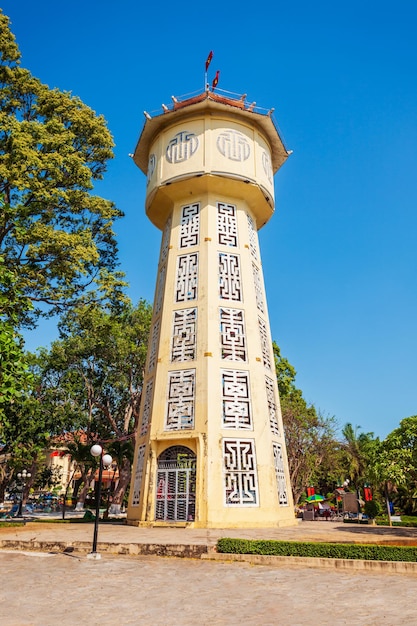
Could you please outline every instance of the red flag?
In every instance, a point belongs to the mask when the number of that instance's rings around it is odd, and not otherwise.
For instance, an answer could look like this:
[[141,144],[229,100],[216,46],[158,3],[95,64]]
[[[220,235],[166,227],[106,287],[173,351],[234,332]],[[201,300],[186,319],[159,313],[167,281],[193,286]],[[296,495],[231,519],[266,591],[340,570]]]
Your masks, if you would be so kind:
[[220,71],[218,69],[212,83],[212,89],[214,92],[214,90],[218,84]]
[[207,72],[209,66],[213,57],[213,51],[210,51],[210,52],[207,58],[205,65],[205,71]]

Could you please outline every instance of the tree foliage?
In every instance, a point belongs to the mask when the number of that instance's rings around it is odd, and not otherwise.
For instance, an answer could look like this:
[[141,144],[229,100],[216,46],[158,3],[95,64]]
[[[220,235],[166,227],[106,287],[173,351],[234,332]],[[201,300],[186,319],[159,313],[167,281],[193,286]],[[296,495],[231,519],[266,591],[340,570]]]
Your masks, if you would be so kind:
[[13,402],[27,389],[31,379],[26,358],[24,353],[22,338],[16,330],[15,325],[17,321],[16,308],[29,310],[29,302],[17,291],[13,273],[5,266],[3,258],[0,254],[0,442],[4,439],[2,431],[5,417],[4,407]]
[[[121,213],[112,203],[92,193],[94,181],[102,178],[108,159],[112,158],[113,142],[104,119],[70,93],[49,88],[20,66],[20,53],[10,28],[8,19],[0,10],[0,193],[5,198],[0,207],[0,250],[7,268],[13,273],[17,290],[34,303],[33,315],[55,313],[76,300],[96,282],[106,281],[111,273],[116,277],[115,285],[119,283],[121,277],[115,272],[117,261],[117,250],[112,225]],[[21,318],[28,318],[28,309],[23,308],[19,311]]]
[[396,492],[399,506],[406,514],[416,513],[417,504],[417,416],[411,416],[401,421],[399,427],[393,430],[380,444],[371,464],[372,477],[375,485],[380,487],[384,491],[386,496],[391,496]]
[[373,433],[360,432],[360,426],[353,427],[351,423],[346,423],[342,430],[342,463],[350,481],[357,488],[367,480],[369,479],[369,467],[370,459],[374,449],[375,441]]
[[276,371],[280,396],[291,484],[295,504],[299,501],[307,486],[318,483],[323,475],[323,468],[331,468],[337,444],[335,437],[335,423],[333,418],[325,417],[319,413],[313,405],[309,405],[303,397],[301,390],[296,387],[295,382],[296,370],[282,355],[278,346],[274,341],[273,347]]
[[[118,307],[116,313],[112,308],[104,307],[96,303],[74,308],[66,314],[59,325],[60,339],[53,343],[50,350],[41,352],[43,377],[51,394],[55,394],[57,408],[65,406],[67,415],[72,411],[79,419],[78,426],[82,427],[88,442],[101,441],[117,462],[120,476],[118,489],[114,497],[116,504],[120,504],[130,479],[135,437],[139,416],[139,411],[151,316],[151,306],[142,299],[136,307],[128,303]],[[71,422],[67,422],[66,428],[71,429]]]

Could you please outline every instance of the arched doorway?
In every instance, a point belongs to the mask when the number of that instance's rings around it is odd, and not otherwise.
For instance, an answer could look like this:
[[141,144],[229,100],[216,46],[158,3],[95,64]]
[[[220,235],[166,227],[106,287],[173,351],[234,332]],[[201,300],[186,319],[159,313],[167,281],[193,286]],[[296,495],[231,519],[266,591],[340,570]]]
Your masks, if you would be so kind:
[[195,517],[196,459],[196,455],[188,448],[184,446],[174,446],[166,450],[158,457],[157,468],[156,493],[156,504],[155,519],[162,521],[194,521]]

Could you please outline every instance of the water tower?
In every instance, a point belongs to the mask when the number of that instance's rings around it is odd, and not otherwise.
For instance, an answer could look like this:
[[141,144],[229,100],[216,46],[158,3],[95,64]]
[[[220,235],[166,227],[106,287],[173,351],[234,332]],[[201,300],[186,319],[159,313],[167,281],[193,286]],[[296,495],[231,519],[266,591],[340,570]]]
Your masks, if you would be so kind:
[[225,97],[207,90],[196,96],[173,100],[173,104],[151,118],[148,113],[133,159],[147,177],[146,212],[152,223],[162,231],[153,313],[128,510],[128,523],[135,525],[187,525],[210,528],[273,527],[294,524],[294,514],[258,238],[258,230],[268,222],[274,211],[273,176],[289,155],[269,114],[246,104],[245,97]]

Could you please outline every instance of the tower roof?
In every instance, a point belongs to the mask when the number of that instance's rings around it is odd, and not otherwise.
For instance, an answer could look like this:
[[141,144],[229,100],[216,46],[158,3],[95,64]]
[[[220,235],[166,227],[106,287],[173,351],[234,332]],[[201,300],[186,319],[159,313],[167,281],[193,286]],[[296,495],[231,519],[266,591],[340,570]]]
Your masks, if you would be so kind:
[[163,112],[153,117],[145,112],[146,120],[136,147],[133,157],[135,164],[147,175],[149,149],[152,142],[157,134],[162,130],[173,123],[193,114],[203,111],[227,113],[233,118],[238,118],[258,127],[266,137],[271,147],[272,166],[274,174],[288,157],[290,153],[286,148],[277,128],[272,119],[271,114],[273,109],[264,114],[255,108],[255,103],[247,105],[245,95],[235,98],[214,93],[207,90],[197,95],[182,100],[172,97],[173,103],[170,107],[163,105]]

